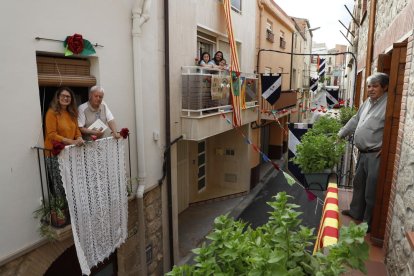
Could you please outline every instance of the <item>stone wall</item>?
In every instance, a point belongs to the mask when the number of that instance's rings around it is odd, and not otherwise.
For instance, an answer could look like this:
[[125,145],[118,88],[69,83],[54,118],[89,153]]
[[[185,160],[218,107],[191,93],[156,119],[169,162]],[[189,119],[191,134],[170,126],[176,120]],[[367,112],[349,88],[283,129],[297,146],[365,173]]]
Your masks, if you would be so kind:
[[377,40],[391,24],[395,19],[408,4],[408,0],[395,0],[391,1],[387,0],[377,0],[377,19],[375,23],[375,27],[376,33],[374,39]]
[[387,253],[386,258],[386,262],[389,275],[414,275],[414,251],[410,246],[405,234],[414,231],[414,185],[413,181],[414,177],[414,137],[412,133],[414,132],[414,69],[412,55],[413,57],[413,38],[411,35],[408,39],[406,65],[406,69],[401,110],[399,135],[397,145],[397,154],[395,164],[399,167],[395,175],[391,192],[386,235],[385,245]]
[[148,264],[148,275],[153,276],[163,275],[163,259],[162,224],[162,207],[161,188],[162,187],[158,186],[152,190],[148,192],[144,196],[145,215],[146,231],[146,247],[152,247],[151,257],[152,255],[152,262],[147,260]]
[[[7,263],[0,267],[0,275],[5,276],[12,276],[43,275],[54,261],[68,248],[73,245],[73,240],[71,234],[70,237],[62,241],[49,242]],[[157,187],[144,195],[145,218],[146,228],[146,246],[152,246],[152,261],[148,262],[147,269],[148,275],[154,276],[163,275],[162,232],[161,199],[161,188]],[[138,203],[136,199],[131,199],[128,204],[128,237],[124,244],[117,250],[118,270],[118,275],[141,275],[141,269],[139,249],[140,236],[138,230]]]

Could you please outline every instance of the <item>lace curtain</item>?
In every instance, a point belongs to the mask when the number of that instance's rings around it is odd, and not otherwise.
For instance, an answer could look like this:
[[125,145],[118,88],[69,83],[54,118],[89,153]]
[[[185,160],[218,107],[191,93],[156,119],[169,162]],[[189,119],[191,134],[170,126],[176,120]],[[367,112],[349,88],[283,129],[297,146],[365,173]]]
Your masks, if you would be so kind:
[[60,154],[58,160],[64,188],[66,193],[70,214],[74,240],[78,257],[83,274],[90,275],[90,269],[106,258],[118,247],[124,242],[127,236],[127,220],[128,208],[126,185],[125,156],[125,140],[121,139],[117,140],[111,137],[87,143],[83,147],[67,146]]

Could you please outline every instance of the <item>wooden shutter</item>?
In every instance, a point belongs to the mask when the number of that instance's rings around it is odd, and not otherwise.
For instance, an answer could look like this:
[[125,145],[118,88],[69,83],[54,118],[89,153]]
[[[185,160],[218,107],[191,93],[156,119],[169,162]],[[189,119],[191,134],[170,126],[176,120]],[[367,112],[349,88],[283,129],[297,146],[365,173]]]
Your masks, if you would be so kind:
[[55,57],[51,57],[37,56],[37,62],[38,78],[39,86],[44,86],[61,87],[59,86],[90,87],[96,85],[96,78],[90,75],[90,64],[89,60],[85,59],[74,59]]

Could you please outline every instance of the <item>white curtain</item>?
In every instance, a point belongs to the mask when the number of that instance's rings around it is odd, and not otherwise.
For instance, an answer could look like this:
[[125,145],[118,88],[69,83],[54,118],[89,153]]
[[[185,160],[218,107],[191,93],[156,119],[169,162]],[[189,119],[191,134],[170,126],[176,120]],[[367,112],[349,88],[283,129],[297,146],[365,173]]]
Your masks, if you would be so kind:
[[90,269],[106,258],[118,247],[124,242],[127,236],[127,222],[128,206],[126,184],[125,157],[125,140],[121,139],[117,140],[111,137],[87,143],[82,147],[68,146],[59,154],[59,166],[70,212],[73,235],[78,257],[83,274],[90,275]]

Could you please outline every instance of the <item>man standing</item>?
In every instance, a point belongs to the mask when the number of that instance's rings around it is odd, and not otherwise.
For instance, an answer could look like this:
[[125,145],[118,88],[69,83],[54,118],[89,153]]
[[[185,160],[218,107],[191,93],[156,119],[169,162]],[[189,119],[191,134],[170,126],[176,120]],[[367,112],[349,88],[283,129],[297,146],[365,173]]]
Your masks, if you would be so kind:
[[342,214],[348,216],[357,220],[361,220],[368,223],[368,233],[370,230],[370,225],[372,217],[372,211],[375,203],[377,179],[379,168],[384,126],[387,101],[387,94],[389,79],[388,75],[383,73],[375,73],[368,77],[366,82],[369,98],[364,102],[355,116],[351,118],[345,126],[339,131],[338,136],[342,138],[354,133],[354,142],[360,153],[356,171],[353,182],[353,195],[349,210],[343,210]]
[[[112,134],[114,138],[118,139],[121,137],[117,130],[116,124],[113,116],[107,105],[102,101],[104,96],[104,88],[97,86],[93,86],[89,91],[89,101],[79,106],[78,115],[78,125],[83,136],[85,140],[92,140],[93,134],[97,139],[101,138],[108,137]],[[92,124],[95,127],[91,127]]]

